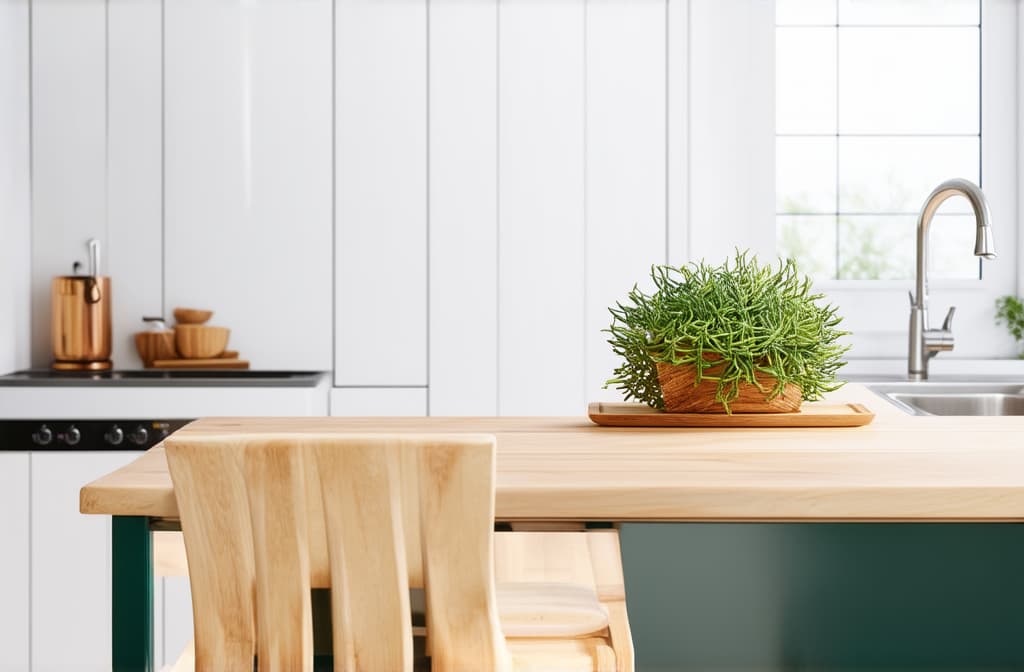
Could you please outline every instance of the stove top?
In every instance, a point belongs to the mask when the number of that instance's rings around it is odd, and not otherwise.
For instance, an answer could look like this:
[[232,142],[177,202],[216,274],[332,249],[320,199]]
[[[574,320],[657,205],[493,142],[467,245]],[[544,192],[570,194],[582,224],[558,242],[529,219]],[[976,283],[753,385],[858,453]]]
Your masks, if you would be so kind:
[[46,369],[31,369],[0,376],[0,387],[15,386],[35,387],[39,386],[72,387],[118,386],[125,387],[315,387],[326,374],[319,372],[237,370],[117,370],[93,372],[71,372]]

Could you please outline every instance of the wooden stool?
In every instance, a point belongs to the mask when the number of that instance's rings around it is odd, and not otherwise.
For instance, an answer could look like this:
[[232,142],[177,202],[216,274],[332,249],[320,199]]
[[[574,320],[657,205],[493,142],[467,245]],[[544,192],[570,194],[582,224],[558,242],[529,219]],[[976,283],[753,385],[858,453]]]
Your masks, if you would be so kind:
[[175,669],[251,670],[256,655],[260,670],[311,670],[313,665],[310,590],[316,584],[331,586],[335,670],[375,672],[413,670],[413,635],[409,604],[409,585],[424,585],[432,670],[439,672],[529,671],[534,672],[621,671],[634,669],[616,531],[493,533],[495,438],[481,435],[254,435],[214,441],[171,437],[165,442],[186,544],[195,618],[194,649],[185,652]]

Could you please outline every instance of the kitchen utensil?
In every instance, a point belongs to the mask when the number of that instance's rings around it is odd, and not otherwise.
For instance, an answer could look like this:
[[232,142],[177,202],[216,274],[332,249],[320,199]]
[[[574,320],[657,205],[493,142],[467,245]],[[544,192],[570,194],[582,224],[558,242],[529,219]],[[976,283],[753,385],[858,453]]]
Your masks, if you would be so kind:
[[230,332],[229,328],[194,324],[180,324],[175,327],[175,341],[178,354],[183,358],[189,359],[216,358],[225,350]]
[[155,360],[147,367],[157,369],[247,369],[251,366],[248,361],[235,358],[218,358],[213,358],[173,359]]
[[100,241],[96,239],[91,239],[87,242],[87,246],[89,254],[89,275],[95,277],[99,275],[100,269]]
[[861,404],[854,403],[838,404],[810,403],[804,404],[801,411],[789,413],[734,413],[730,415],[722,413],[673,413],[657,410],[640,403],[616,403],[594,402],[589,405],[588,414],[592,421],[600,425],[618,427],[731,427],[735,428],[758,427],[851,427],[869,424],[874,419],[874,413]]
[[178,324],[191,324],[200,325],[205,323],[213,316],[213,311],[187,308],[176,308],[173,312],[175,319]]
[[54,359],[53,368],[60,370],[105,370],[111,368],[111,308],[110,277],[100,276],[100,242],[92,238],[88,243],[90,276],[59,276],[54,278],[51,284],[51,336]]
[[86,298],[89,303],[98,303],[101,299],[101,294],[96,279],[99,275],[100,261],[100,242],[96,239],[90,239],[87,243],[89,255],[89,280],[87,280],[87,289]]
[[166,322],[162,316],[151,316],[141,318],[147,326],[149,331],[173,331],[166,326]]
[[164,330],[160,331],[153,331],[139,332],[134,335],[135,346],[145,366],[150,366],[154,360],[170,359],[176,357],[175,334],[173,330]]

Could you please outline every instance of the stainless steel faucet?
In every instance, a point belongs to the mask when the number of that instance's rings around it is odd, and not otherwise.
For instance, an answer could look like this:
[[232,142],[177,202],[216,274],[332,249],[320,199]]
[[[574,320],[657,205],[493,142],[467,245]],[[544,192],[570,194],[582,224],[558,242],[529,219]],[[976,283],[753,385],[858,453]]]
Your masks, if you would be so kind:
[[951,196],[962,195],[970,202],[976,216],[976,239],[974,255],[988,259],[996,258],[991,230],[989,224],[990,216],[986,198],[978,186],[964,179],[952,179],[942,183],[929,195],[920,213],[917,224],[916,295],[910,295],[911,307],[909,337],[908,372],[910,380],[923,380],[928,377],[928,361],[940,351],[951,351],[955,345],[951,328],[956,306],[950,308],[940,329],[928,328],[927,307],[928,303],[927,272],[928,235],[933,217],[940,205]]

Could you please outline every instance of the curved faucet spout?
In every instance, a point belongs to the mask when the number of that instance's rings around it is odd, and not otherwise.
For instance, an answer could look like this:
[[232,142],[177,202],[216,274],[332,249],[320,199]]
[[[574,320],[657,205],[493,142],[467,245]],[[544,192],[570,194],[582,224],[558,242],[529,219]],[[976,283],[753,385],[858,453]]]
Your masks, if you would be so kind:
[[927,276],[928,236],[933,218],[939,207],[950,197],[960,195],[964,197],[970,202],[976,218],[976,238],[974,255],[988,259],[996,259],[996,254],[989,222],[991,218],[986,197],[979,187],[966,179],[955,178],[945,181],[933,190],[926,200],[919,215],[917,227],[916,295],[914,305],[927,310]]
[[919,380],[927,378],[928,360],[939,352],[953,349],[953,337],[951,329],[952,317],[955,308],[951,308],[942,329],[929,329],[927,317],[928,295],[927,285],[928,259],[928,236],[933,218],[940,205],[949,198],[956,195],[964,196],[971,204],[976,220],[976,238],[974,255],[988,259],[996,258],[995,248],[990,225],[990,215],[986,197],[978,186],[967,180],[958,178],[945,181],[933,190],[924,203],[917,222],[916,259],[916,294],[911,297],[910,340],[908,358],[908,370],[910,378]]

